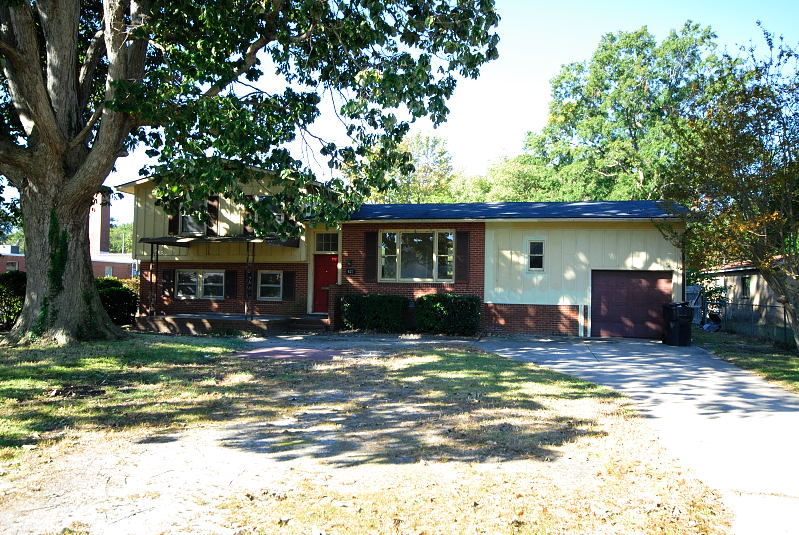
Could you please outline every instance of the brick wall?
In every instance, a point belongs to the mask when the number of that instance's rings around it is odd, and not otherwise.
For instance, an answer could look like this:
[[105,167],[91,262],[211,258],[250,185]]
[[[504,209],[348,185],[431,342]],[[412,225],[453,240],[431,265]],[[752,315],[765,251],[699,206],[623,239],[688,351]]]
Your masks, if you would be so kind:
[[[342,225],[342,293],[374,293],[400,295],[413,299],[432,293],[452,293],[478,296],[482,300],[483,294],[485,246],[484,241],[485,232],[483,223],[459,223],[437,222],[415,223],[398,223],[391,220],[381,223],[350,223]],[[469,273],[468,282],[460,283],[445,283],[423,282],[419,283],[389,282],[364,282],[364,233],[372,231],[393,230],[406,230],[442,230],[469,231]],[[354,269],[356,274],[350,275],[346,274],[347,269]]]
[[[155,315],[219,313],[243,314],[246,283],[246,267],[244,263],[230,264],[194,263],[184,262],[159,262],[156,283],[163,280],[163,271],[173,269],[181,269],[232,270],[236,271],[236,297],[228,299],[184,299],[165,297],[160,284],[155,297]],[[253,293],[257,294],[257,270],[290,271],[295,272],[295,295],[293,299],[281,301],[259,301],[253,297],[250,302],[253,314],[302,315],[307,312],[308,280],[308,266],[304,263],[253,263]],[[152,281],[149,263],[143,263],[141,267],[140,312],[145,314],[150,313]]]
[[580,305],[537,305],[485,303],[482,309],[482,328],[488,332],[499,333],[510,333],[579,336],[579,323]]
[[112,272],[111,276],[121,279],[127,279],[131,278],[131,264],[123,263],[117,263],[96,261],[92,261],[93,273],[95,277],[104,277],[106,267],[109,266],[112,268]]

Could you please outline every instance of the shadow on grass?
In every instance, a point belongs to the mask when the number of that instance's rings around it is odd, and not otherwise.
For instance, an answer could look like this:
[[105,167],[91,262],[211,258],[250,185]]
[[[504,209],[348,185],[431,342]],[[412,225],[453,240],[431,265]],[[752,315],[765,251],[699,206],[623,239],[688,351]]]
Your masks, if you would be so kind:
[[[231,447],[268,454],[285,461],[306,457],[324,458],[329,465],[350,466],[365,463],[413,463],[423,459],[441,459],[474,462],[487,460],[504,461],[523,458],[549,460],[558,456],[556,447],[583,437],[602,435],[595,421],[570,417],[562,412],[567,402],[587,398],[602,399],[619,397],[613,392],[568,376],[490,354],[453,349],[422,352],[392,359],[361,361],[353,359],[321,364],[296,371],[303,379],[286,391],[276,393],[276,399],[299,407],[292,415],[275,421],[237,424],[229,427],[230,433],[224,443]],[[283,373],[291,368],[292,364],[283,364]]]
[[56,439],[67,429],[153,429],[152,434],[139,440],[143,443],[157,444],[179,440],[173,426],[197,422],[230,422],[225,429],[224,446],[272,455],[281,461],[313,456],[343,466],[365,463],[410,463],[426,457],[468,461],[526,459],[551,459],[557,456],[556,448],[567,442],[601,434],[595,421],[568,417],[563,404],[586,398],[602,399],[616,397],[613,392],[576,379],[519,362],[464,348],[429,350],[388,358],[352,358],[323,362],[306,362],[223,357],[237,345],[232,341],[142,336],[116,344],[83,344],[65,348],[0,348],[0,391],[6,397],[0,409],[0,447],[12,447]]

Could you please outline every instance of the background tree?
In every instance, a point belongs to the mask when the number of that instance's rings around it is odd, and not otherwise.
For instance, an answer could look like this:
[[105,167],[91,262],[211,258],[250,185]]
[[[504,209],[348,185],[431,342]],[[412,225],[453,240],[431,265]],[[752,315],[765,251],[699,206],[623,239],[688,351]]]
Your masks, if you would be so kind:
[[672,166],[676,148],[670,133],[672,115],[680,113],[704,73],[714,62],[714,35],[711,30],[689,22],[659,43],[645,27],[633,32],[611,33],[604,35],[590,60],[565,65],[553,79],[548,122],[541,131],[528,133],[523,154],[492,166],[485,177],[474,183],[477,190],[485,190],[484,201],[556,201],[649,199],[656,196],[664,173]]
[[799,199],[799,62],[794,51],[781,44],[775,47],[771,35],[765,33],[769,53],[763,60],[752,49],[743,60],[726,56],[695,91],[685,107],[687,121],[675,124],[676,139],[679,145],[678,158],[663,189],[664,197],[678,200],[687,207],[685,243],[691,266],[699,270],[732,262],[752,262],[784,303],[799,347]]
[[400,145],[400,149],[408,153],[413,170],[398,170],[389,174],[389,179],[395,183],[394,187],[383,192],[375,192],[368,200],[372,203],[409,203],[446,202],[449,198],[449,188],[455,174],[452,164],[452,158],[446,147],[446,141],[439,137],[416,133],[404,138]]
[[[346,0],[14,0],[0,3],[0,172],[19,192],[26,240],[28,280],[25,304],[11,337],[19,340],[31,332],[63,343],[78,338],[120,336],[100,304],[89,263],[88,214],[92,199],[121,153],[139,142],[147,143],[158,163],[142,171],[154,179],[157,195],[170,213],[182,209],[207,221],[208,214],[196,212],[197,202],[217,193],[245,205],[258,215],[255,226],[285,235],[299,232],[295,222],[310,208],[312,223],[334,223],[372,191],[384,188],[384,172],[408,161],[397,148],[411,120],[427,115],[437,125],[447,116],[446,101],[456,86],[455,74],[474,78],[483,63],[495,57],[498,38],[492,31],[498,20],[491,0],[407,0],[358,2]],[[322,188],[297,139],[317,140],[320,157],[334,170],[347,169],[356,179],[347,183],[335,176]],[[240,184],[263,179],[281,186],[276,199],[267,207],[243,195]],[[322,101],[341,121],[341,135],[330,141],[310,131],[323,109]],[[272,214],[276,202],[287,217],[282,225]]]
[[109,232],[109,252],[114,253],[126,253],[130,254],[132,250],[133,236],[133,227],[132,223],[116,223],[112,221]]

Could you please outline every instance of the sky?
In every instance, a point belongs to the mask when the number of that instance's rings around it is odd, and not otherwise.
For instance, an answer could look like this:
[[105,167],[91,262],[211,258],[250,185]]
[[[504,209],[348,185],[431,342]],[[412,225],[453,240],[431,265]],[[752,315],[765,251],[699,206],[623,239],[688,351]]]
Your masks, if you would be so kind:
[[[550,81],[564,64],[589,59],[603,35],[611,32],[635,30],[645,26],[660,40],[689,20],[711,27],[718,37],[716,41],[721,47],[735,52],[738,45],[754,44],[760,46],[764,44],[757,20],[775,36],[783,36],[789,45],[799,45],[799,2],[788,0],[669,1],[567,0],[540,2],[529,0],[495,0],[501,20],[497,30],[500,36],[499,59],[484,66],[478,79],[462,79],[449,103],[450,113],[447,122],[435,129],[425,122],[417,123],[412,131],[435,135],[446,140],[455,168],[467,175],[481,175],[492,164],[521,153],[526,132],[538,130],[545,125],[550,97]],[[145,163],[144,148],[140,147],[128,157],[117,160],[116,171],[106,180],[106,185],[114,186],[137,178],[140,167]],[[112,217],[119,222],[133,221],[132,197],[126,196],[112,205]]]

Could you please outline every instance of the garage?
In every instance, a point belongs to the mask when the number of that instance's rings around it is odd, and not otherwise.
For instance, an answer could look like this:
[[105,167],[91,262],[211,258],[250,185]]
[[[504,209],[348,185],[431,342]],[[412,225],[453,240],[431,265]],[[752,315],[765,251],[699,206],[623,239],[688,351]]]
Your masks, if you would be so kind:
[[662,306],[672,301],[672,271],[614,271],[594,270],[591,277],[591,336],[606,337],[661,338],[663,331]]

